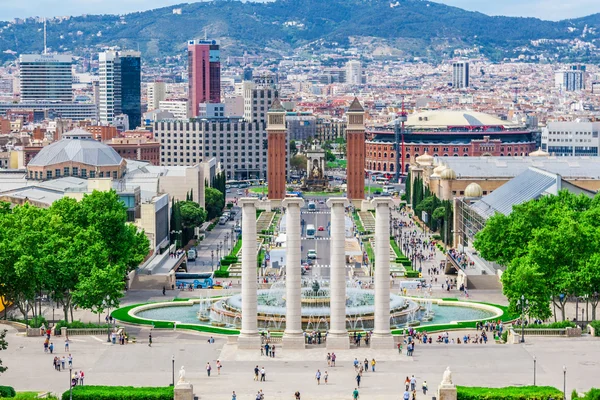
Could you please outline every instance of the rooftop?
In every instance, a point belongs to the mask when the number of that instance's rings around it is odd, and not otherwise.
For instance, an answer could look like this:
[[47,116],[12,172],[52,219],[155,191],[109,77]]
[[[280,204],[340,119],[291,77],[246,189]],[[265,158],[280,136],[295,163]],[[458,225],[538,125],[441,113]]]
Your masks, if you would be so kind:
[[[522,126],[511,122],[503,120],[495,116],[480,112],[464,110],[457,111],[453,110],[443,110],[439,111],[435,110],[433,111],[426,111],[409,115],[405,123],[405,127],[409,129],[446,129],[449,127],[486,127],[495,126],[507,128],[507,129],[522,128]],[[390,123],[393,127],[395,120]]]

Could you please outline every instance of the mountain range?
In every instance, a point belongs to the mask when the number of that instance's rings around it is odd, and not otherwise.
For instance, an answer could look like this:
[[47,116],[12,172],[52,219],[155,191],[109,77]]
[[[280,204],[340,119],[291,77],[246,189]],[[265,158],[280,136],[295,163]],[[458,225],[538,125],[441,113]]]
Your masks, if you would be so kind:
[[[490,16],[424,0],[279,0],[263,3],[228,0],[216,0],[173,6],[123,15],[89,15],[50,19],[47,23],[48,47],[53,52],[71,52],[76,55],[87,56],[108,46],[141,50],[147,62],[159,62],[167,56],[183,55],[188,39],[207,37],[221,40],[223,51],[228,55],[238,55],[244,53],[290,55],[296,50],[317,53],[327,47],[364,46],[363,50],[379,48],[382,56],[426,57],[433,60],[453,56],[456,49],[473,50],[496,61],[506,58],[542,56],[568,62],[594,62],[600,60],[600,14],[556,22],[530,18]],[[0,30],[0,61],[7,61],[22,53],[41,52],[43,48],[43,24],[40,19],[28,19],[23,21],[2,23]]]

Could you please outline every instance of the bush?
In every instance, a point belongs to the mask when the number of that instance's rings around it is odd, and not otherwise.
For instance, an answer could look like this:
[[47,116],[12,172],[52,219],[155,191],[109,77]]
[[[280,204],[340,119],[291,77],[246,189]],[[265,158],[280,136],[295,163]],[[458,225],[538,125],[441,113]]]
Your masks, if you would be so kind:
[[15,397],[16,393],[13,387],[9,386],[0,386],[0,397],[5,398],[10,398]]
[[596,337],[600,336],[600,320],[596,320],[589,323],[589,324],[595,331],[595,335]]
[[420,273],[418,271],[412,270],[407,270],[405,273],[405,277],[410,278],[416,278],[420,277]]
[[215,271],[214,272],[214,277],[217,278],[229,278],[229,271],[227,270],[220,269]]
[[503,332],[501,336],[501,340],[505,343],[507,342],[508,338],[508,331],[507,330],[503,331]]
[[545,386],[526,386],[512,387],[496,388],[474,387],[457,386],[457,400],[537,400],[553,398],[555,400],[564,400],[563,392],[553,387]]
[[28,320],[28,323],[29,327],[34,328],[39,328],[43,325],[48,328],[48,323],[46,319],[42,316],[38,316]]
[[432,239],[438,241],[436,240],[441,240],[441,236],[438,234],[434,234],[432,237]]
[[571,399],[594,400],[600,400],[600,389],[591,388],[589,392],[585,393],[583,397],[579,396],[576,390],[573,390],[572,394]]
[[556,322],[547,324],[528,324],[525,329],[555,329],[574,328],[577,326],[574,322],[568,321],[558,321],[560,322]]
[[[75,386],[72,390],[72,396],[73,400],[150,400],[172,400],[174,396],[174,391],[173,387],[142,387],[120,386]],[[70,392],[67,391],[62,394],[62,400],[69,400]]]

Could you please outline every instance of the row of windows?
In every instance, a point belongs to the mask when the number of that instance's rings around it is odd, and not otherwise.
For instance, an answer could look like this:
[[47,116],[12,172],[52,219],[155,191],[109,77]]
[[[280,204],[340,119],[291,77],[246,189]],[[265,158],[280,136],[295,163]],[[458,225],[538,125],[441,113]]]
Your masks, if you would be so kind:
[[[88,178],[88,173],[87,169],[83,168],[79,169],[78,167],[69,168],[71,167],[65,167],[61,172],[61,169],[55,169],[53,174],[53,170],[47,170],[45,178],[42,171],[29,171],[29,179],[44,179],[60,178],[62,172],[62,176],[67,177],[71,176],[84,178]],[[111,172],[109,171],[105,172],[101,170],[98,175],[98,178],[111,177]],[[96,171],[91,170],[89,173],[89,178],[96,178]],[[113,179],[117,179],[118,175],[118,171],[112,171],[112,175]]]
[[[159,134],[158,132],[155,136],[156,139],[165,137],[169,138],[173,137],[175,139],[182,139],[184,134],[186,138],[190,138],[190,133],[185,133],[181,132],[181,133],[174,132],[172,136],[170,131],[166,133],[162,132]],[[249,139],[253,139],[254,137],[252,132],[234,132],[234,137],[246,137]],[[232,138],[231,133],[227,133],[225,136],[219,135],[219,137],[223,137]],[[201,139],[196,134],[191,137],[195,140],[196,139]],[[256,132],[256,138],[261,138],[260,132]],[[262,134],[262,138],[266,138],[268,133],[264,132]],[[208,133],[204,137],[205,142],[210,137]],[[217,137],[217,133],[212,133],[212,137],[215,138]]]
[[578,131],[574,132],[554,131],[549,131],[549,134],[553,135],[564,134],[586,135],[592,135],[594,138],[598,137],[598,131],[588,132],[580,132]]
[[576,140],[570,139],[555,139],[551,138],[547,140],[550,142],[566,142],[585,143],[591,143],[592,141],[592,139],[574,139]]

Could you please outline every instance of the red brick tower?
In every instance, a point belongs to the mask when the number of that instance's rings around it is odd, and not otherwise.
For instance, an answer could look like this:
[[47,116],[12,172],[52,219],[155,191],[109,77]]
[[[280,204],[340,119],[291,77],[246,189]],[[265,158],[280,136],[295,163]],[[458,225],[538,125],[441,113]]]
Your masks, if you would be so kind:
[[365,185],[365,130],[364,121],[365,113],[363,108],[357,98],[355,98],[348,109],[348,123],[346,132],[347,136],[347,197],[356,207],[360,207],[361,203],[365,198],[365,193],[364,189]]
[[284,200],[286,193],[286,121],[285,123],[286,112],[278,98],[275,98],[268,112],[268,123],[267,127],[268,143],[268,161],[267,170],[268,200]]

